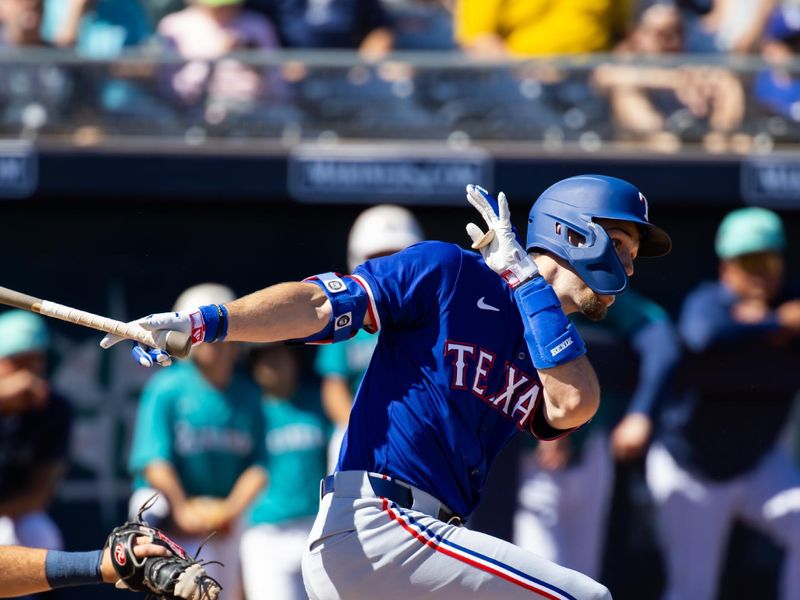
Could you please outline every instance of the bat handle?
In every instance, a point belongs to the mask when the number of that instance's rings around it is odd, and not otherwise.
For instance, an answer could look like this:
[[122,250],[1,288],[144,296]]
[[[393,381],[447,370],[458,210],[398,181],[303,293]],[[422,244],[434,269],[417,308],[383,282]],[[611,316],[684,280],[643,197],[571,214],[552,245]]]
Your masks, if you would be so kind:
[[109,333],[116,335],[120,337],[137,341],[147,346],[163,348],[170,354],[178,358],[184,358],[188,355],[191,348],[191,339],[189,335],[178,331],[167,330],[154,333],[143,328],[136,322],[126,323],[91,313],[48,301],[42,301],[32,309],[41,314]]
[[186,358],[189,354],[192,347],[192,340],[190,335],[179,331],[170,331],[166,334],[165,343],[165,350],[171,355],[178,358]]
[[171,330],[164,330],[154,333],[143,328],[134,322],[129,324],[123,324],[126,329],[126,333],[122,336],[139,342],[151,347],[158,347],[163,348],[171,355],[178,358],[185,358],[188,356],[192,346],[192,341],[190,335],[179,331]]
[[[88,325],[117,335],[121,337],[137,341],[147,346],[164,348],[171,355],[178,358],[186,358],[189,354],[192,344],[190,335],[179,331],[171,330],[165,330],[154,333],[143,328],[135,322],[125,323],[97,316],[95,317],[103,322],[93,325]],[[110,332],[108,326],[112,329]]]

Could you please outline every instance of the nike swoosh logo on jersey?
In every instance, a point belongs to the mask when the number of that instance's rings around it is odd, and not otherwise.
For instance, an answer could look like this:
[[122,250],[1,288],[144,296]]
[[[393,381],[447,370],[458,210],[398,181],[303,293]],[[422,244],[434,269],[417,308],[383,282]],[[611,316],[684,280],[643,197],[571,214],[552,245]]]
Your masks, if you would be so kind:
[[485,303],[485,297],[480,297],[477,302],[477,306],[479,309],[498,312],[500,311],[500,309]]

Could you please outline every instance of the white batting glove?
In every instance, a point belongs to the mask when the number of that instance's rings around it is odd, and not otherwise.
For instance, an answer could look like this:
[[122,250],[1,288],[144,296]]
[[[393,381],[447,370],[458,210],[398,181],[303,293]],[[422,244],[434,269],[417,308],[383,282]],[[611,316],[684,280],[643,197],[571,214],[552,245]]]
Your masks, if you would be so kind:
[[[172,331],[178,331],[191,336],[193,346],[202,342],[205,334],[205,324],[200,310],[196,309],[191,311],[161,313],[150,315],[136,321],[142,328],[152,332],[159,344],[165,344],[166,334]],[[163,345],[153,348],[135,342],[132,349],[132,354],[135,360],[145,367],[150,367],[155,364],[166,367],[172,364],[172,356],[166,352]],[[102,348],[107,349],[125,339],[113,334],[108,334],[99,342]]]
[[537,266],[517,240],[510,221],[510,212],[505,194],[500,192],[497,199],[497,213],[492,205],[495,201],[483,188],[470,184],[466,188],[468,202],[482,215],[489,229],[485,234],[476,224],[470,222],[465,228],[473,242],[472,249],[478,249],[487,265],[504,279],[510,287],[515,288],[538,274]]

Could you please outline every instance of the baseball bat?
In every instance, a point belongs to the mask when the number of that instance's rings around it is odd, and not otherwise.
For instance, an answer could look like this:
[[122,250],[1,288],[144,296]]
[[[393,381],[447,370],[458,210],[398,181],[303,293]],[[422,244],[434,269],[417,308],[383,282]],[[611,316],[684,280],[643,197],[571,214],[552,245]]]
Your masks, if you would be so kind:
[[472,249],[478,250],[490,244],[493,240],[495,236],[495,233],[493,229],[489,229],[486,233],[484,233],[481,239],[471,245]]
[[135,323],[126,323],[38,298],[0,286],[0,304],[3,304],[98,330],[136,341],[151,347],[161,347],[174,357],[181,358],[188,356],[192,343],[189,335],[178,331],[170,331],[156,335]]

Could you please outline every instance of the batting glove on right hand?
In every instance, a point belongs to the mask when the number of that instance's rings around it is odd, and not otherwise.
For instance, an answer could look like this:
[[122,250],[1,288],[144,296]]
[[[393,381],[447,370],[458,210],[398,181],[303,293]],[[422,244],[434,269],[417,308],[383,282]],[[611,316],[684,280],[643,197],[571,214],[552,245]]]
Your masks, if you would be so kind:
[[[164,340],[164,344],[158,347],[150,347],[134,342],[131,352],[135,360],[144,367],[150,367],[156,364],[164,367],[172,365],[172,357],[165,349],[165,335],[171,331],[178,331],[190,336],[193,346],[203,342],[205,337],[206,328],[202,313],[199,308],[191,311],[162,313],[149,315],[135,322],[143,328],[152,332],[157,340]],[[102,348],[107,349],[125,339],[113,334],[108,334],[99,342]]]
[[480,251],[487,265],[504,279],[510,287],[515,288],[538,274],[538,268],[518,241],[510,220],[510,212],[505,194],[501,192],[497,199],[497,213],[491,204],[495,201],[484,188],[469,184],[466,189],[468,202],[482,215],[489,229],[485,234],[476,224],[470,222],[465,228],[473,242],[472,248]]

